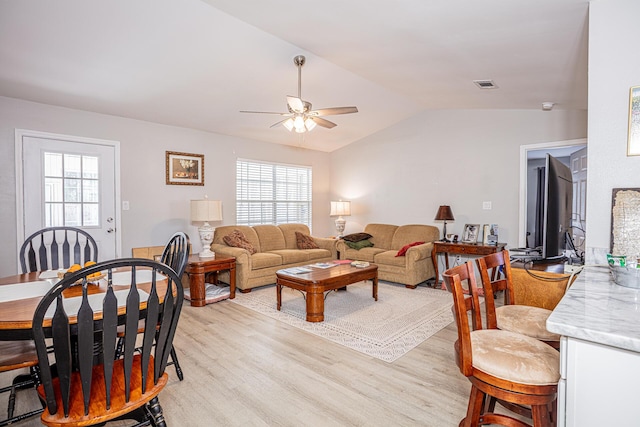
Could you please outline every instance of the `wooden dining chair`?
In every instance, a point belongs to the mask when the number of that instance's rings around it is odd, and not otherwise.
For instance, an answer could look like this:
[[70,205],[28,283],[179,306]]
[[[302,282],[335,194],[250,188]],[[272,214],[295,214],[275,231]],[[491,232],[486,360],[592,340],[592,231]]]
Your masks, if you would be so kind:
[[68,268],[73,264],[78,264],[82,266],[88,261],[98,261],[98,247],[92,236],[84,230],[73,227],[48,227],[35,232],[24,241],[19,252],[21,267],[23,273],[38,271],[55,270],[62,268]]
[[[552,311],[545,308],[516,304],[512,272],[508,249],[485,256],[476,260],[484,291],[486,306],[486,316],[488,327],[501,329],[526,335],[544,342],[559,350],[560,336],[546,330],[546,322]],[[500,291],[504,292],[504,302],[502,306],[496,307],[495,301],[496,293]]]
[[[556,413],[556,397],[559,378],[559,353],[549,346],[531,337],[507,331],[483,327],[478,291],[473,263],[470,261],[446,271],[443,276],[446,287],[453,294],[455,319],[458,333],[458,338],[454,345],[456,361],[461,373],[469,379],[472,385],[466,416],[460,422],[459,426],[474,427],[483,424],[495,424],[513,427],[530,425],[525,422],[510,415],[493,412],[495,399],[508,409],[520,414],[529,413],[535,427],[547,427],[555,425]],[[531,410],[521,411],[522,405],[526,405]],[[467,284],[466,291],[463,287],[463,281]]]
[[[187,234],[183,232],[176,232],[165,246],[161,257],[160,262],[171,267],[176,273],[178,277],[182,278],[187,265],[190,252],[190,240]],[[170,352],[170,360],[167,365],[174,365],[177,376],[181,382],[184,377],[175,348],[173,346]],[[116,357],[120,356],[125,334],[124,328],[121,326],[118,330],[118,335],[119,339],[117,348]],[[144,329],[144,323],[142,320],[139,326],[138,333],[143,333]]]
[[0,373],[17,370],[29,367],[30,375],[23,374],[15,376],[11,385],[1,388],[0,393],[4,393],[9,392],[7,411],[7,418],[0,421],[0,426],[8,425],[31,417],[42,413],[43,409],[41,408],[24,413],[15,415],[15,404],[17,396],[17,391],[23,389],[33,389],[38,382],[38,373],[37,369],[38,361],[34,343],[30,340],[23,340],[19,341],[0,341]]
[[[176,273],[178,277],[182,278],[187,265],[191,246],[189,236],[183,232],[176,232],[170,239],[164,250],[161,258],[161,262],[171,267]],[[174,346],[172,346],[170,354],[171,360],[167,365],[174,365],[179,380],[182,381],[184,377]]]
[[[74,426],[95,425],[118,419],[134,419],[141,425],[166,426],[157,396],[169,380],[165,371],[183,302],[183,289],[180,279],[171,267],[155,261],[129,258],[102,262],[70,274],[57,283],[42,299],[34,314],[32,331],[38,356],[41,382],[37,392],[47,405],[41,417],[42,423],[49,426]],[[107,293],[95,293],[94,285],[87,282],[87,276],[101,272],[106,273]],[[123,357],[115,359],[118,323],[123,323],[127,332],[123,348]],[[136,351],[136,333],[140,319],[146,320],[140,351]],[[125,272],[129,285],[113,285],[113,275]],[[71,286],[80,286],[81,296],[70,297]],[[52,338],[54,352],[48,355],[46,338]]]

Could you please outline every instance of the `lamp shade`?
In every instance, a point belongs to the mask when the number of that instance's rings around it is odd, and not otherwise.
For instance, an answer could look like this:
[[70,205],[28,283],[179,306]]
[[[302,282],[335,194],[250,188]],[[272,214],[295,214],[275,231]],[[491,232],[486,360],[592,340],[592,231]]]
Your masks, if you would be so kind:
[[221,201],[204,199],[205,200],[191,200],[191,221],[195,222],[198,221],[204,222],[213,221],[219,221],[223,220],[222,213]]
[[438,210],[435,219],[436,220],[452,221],[455,220],[451,208],[447,205],[443,205],[438,208]]
[[350,201],[331,201],[331,209],[330,216],[350,216]]

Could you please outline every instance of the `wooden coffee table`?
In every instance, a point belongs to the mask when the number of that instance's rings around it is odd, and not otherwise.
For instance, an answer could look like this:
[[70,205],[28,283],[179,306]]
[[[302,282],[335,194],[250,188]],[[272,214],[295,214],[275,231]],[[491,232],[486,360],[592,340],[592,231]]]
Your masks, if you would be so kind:
[[377,301],[378,282],[377,265],[372,264],[364,268],[358,268],[345,264],[324,269],[309,267],[313,270],[308,273],[295,274],[282,270],[276,272],[277,279],[276,283],[277,295],[277,310],[281,310],[281,296],[282,286],[289,287],[306,293],[306,322],[324,322],[324,293],[332,290],[336,290],[364,280],[372,280],[372,297]]

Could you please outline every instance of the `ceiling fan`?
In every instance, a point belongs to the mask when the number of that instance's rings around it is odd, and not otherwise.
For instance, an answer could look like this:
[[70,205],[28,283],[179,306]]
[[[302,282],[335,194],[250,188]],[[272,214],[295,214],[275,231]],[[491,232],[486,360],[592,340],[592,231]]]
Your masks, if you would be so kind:
[[355,113],[359,111],[356,106],[324,108],[316,110],[312,110],[312,104],[306,101],[301,98],[301,70],[307,59],[303,55],[299,55],[293,58],[295,64],[298,69],[298,97],[287,96],[287,106],[288,112],[284,113],[272,112],[248,111],[239,111],[243,113],[276,114],[286,118],[269,127],[273,128],[281,124],[290,131],[294,130],[298,133],[303,133],[307,131],[311,131],[317,125],[330,129],[338,125],[330,121],[320,117],[324,116]]

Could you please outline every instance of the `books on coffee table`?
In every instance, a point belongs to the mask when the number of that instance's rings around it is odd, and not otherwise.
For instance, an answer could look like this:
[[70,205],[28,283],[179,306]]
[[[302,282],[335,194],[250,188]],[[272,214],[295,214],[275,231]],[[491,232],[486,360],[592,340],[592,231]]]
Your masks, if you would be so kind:
[[322,262],[320,263],[311,264],[310,267],[319,268],[324,269],[332,267],[339,265],[335,263],[330,263]]
[[283,271],[289,274],[302,274],[312,272],[313,270],[309,268],[305,267],[290,267],[292,268],[283,269]]

